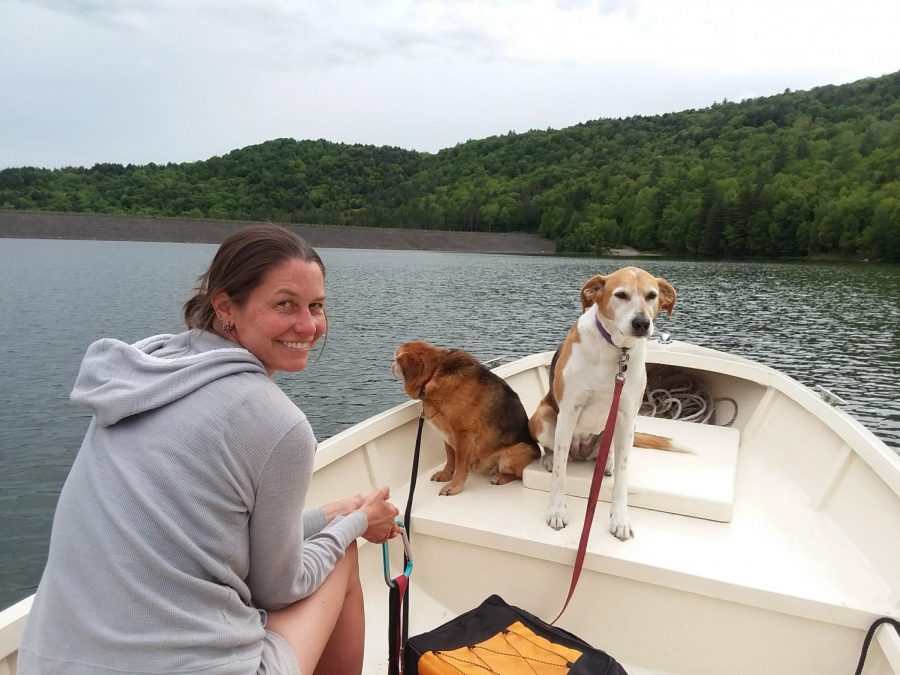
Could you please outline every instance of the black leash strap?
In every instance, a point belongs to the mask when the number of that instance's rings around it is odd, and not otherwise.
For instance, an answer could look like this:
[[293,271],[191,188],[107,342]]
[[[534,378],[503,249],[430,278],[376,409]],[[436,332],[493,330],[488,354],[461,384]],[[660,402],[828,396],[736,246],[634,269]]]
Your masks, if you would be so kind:
[[865,637],[855,675],[861,675],[865,662],[868,650],[877,628],[884,623],[891,625],[900,636],[900,621],[889,617],[881,617],[874,622],[870,627]]
[[[398,587],[391,587],[389,601],[390,612],[389,617],[389,654],[388,675],[399,675],[401,654],[402,650],[408,639],[409,613],[409,585],[402,592]],[[422,433],[425,419],[424,406],[419,418],[407,503],[405,508],[403,523],[407,533],[407,537],[411,540],[411,513],[418,472]],[[404,551],[404,567],[410,561]],[[402,622],[398,614],[398,608],[402,606]],[[398,633],[398,622],[399,624],[400,643],[398,644],[396,637]]]
[[[418,472],[421,442],[423,427],[425,419],[424,408],[419,417],[414,453],[408,498],[404,513],[404,525],[406,528],[408,537],[411,539],[411,530],[410,523],[411,513]],[[404,553],[404,563],[408,562]]]
[[388,635],[389,652],[388,675],[399,675],[400,671],[399,661],[400,657],[400,646],[399,642],[400,634],[399,618],[397,609],[402,601],[399,585],[394,585],[389,588],[389,612]]

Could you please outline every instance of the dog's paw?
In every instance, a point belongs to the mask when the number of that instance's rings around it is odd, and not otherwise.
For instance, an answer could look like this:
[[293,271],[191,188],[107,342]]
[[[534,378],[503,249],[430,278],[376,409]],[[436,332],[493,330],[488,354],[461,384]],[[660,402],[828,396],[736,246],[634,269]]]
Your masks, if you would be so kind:
[[613,475],[614,467],[614,456],[613,452],[610,452],[607,458],[606,465],[604,469],[604,474],[607,478]]
[[559,530],[565,527],[568,523],[567,509],[565,503],[560,507],[555,508],[551,506],[548,509],[546,519],[547,525],[555,530]]
[[442,470],[435,473],[431,476],[431,481],[440,482],[447,482],[451,480],[453,475],[453,471]]
[[450,496],[455,495],[462,491],[462,485],[454,485],[451,483],[440,489],[439,495],[444,496]]
[[552,452],[545,451],[541,459],[541,464],[546,471],[551,472],[553,471],[554,456]]
[[618,513],[611,514],[610,523],[610,533],[612,534],[622,541],[626,541],[634,536],[633,528],[627,515],[623,515]]

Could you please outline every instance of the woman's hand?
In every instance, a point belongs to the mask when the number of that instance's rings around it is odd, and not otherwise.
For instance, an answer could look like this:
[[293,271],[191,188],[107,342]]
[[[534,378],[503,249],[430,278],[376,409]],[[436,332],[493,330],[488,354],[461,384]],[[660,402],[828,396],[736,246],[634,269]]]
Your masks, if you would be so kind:
[[360,494],[337,501],[323,506],[327,522],[331,522],[334,517],[347,515],[355,510],[359,510],[366,495]]
[[389,500],[389,488],[383,487],[366,495],[362,495],[362,501],[359,508],[366,516],[368,520],[368,527],[363,536],[366,540],[372,543],[383,543],[400,533],[400,528],[395,522],[395,518],[399,515],[399,511]]

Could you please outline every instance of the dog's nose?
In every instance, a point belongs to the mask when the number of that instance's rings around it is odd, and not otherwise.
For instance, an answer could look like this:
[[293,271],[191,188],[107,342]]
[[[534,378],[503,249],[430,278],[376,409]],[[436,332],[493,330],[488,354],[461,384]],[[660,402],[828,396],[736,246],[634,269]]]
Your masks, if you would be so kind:
[[643,315],[638,315],[633,318],[631,323],[633,332],[636,335],[643,335],[647,333],[651,323],[649,319]]

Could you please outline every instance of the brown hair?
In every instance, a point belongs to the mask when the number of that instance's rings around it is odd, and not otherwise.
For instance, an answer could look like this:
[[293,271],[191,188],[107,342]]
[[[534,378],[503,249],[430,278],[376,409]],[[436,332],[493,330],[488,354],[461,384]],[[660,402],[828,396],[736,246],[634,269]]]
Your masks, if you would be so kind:
[[231,301],[240,308],[245,304],[253,290],[262,283],[265,274],[272,268],[288,260],[296,259],[317,264],[325,277],[325,267],[317,252],[295,233],[281,226],[269,224],[261,224],[244,227],[230,234],[220,245],[207,271],[199,277],[195,295],[184,304],[184,320],[189,329],[211,330],[216,317],[211,298],[222,292],[227,293]]

